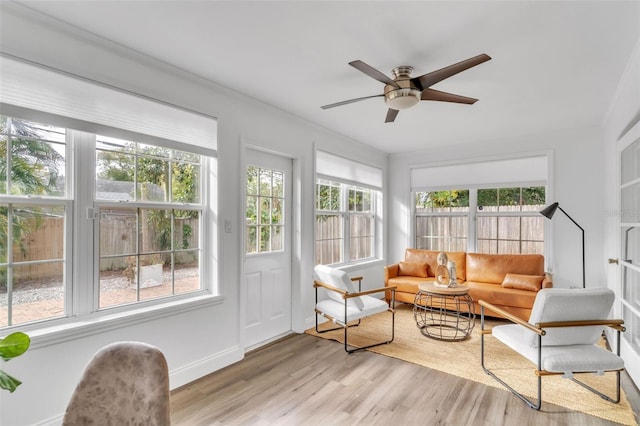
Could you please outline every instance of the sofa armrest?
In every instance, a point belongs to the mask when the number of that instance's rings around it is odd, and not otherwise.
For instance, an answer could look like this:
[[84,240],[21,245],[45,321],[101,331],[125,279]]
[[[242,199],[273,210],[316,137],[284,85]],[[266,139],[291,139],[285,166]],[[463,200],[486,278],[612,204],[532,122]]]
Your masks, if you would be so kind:
[[551,273],[545,272],[545,274],[544,278],[542,282],[542,288],[552,288],[553,286],[552,277]]
[[393,264],[384,267],[384,283],[385,287],[389,286],[388,281],[391,278],[397,277],[398,276],[399,268],[399,264]]

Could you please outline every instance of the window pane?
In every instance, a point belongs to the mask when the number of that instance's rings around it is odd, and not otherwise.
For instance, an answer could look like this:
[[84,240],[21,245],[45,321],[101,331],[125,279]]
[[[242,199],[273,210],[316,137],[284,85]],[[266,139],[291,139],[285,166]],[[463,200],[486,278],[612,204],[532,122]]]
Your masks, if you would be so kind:
[[180,294],[198,291],[200,288],[200,251],[192,250],[175,252],[175,272],[174,270],[175,278],[175,293]]
[[466,251],[468,228],[466,216],[416,216],[416,248],[420,248],[432,250],[459,251]]
[[[7,137],[1,134],[0,135],[0,194],[7,194],[7,165],[8,156],[7,158],[8,150]],[[4,126],[1,120],[0,123],[0,133],[4,127]],[[2,118],[0,116],[0,121]]]
[[137,196],[140,201],[169,201],[169,197],[167,196],[168,186],[167,178],[169,174],[169,161],[161,159],[148,157],[138,157],[137,172],[137,183],[136,187],[137,191]]
[[4,289],[0,291],[0,326],[15,325],[44,320],[64,317],[64,262],[48,262],[35,265],[14,266],[12,276],[11,311],[8,315],[8,308],[7,293]]
[[[65,196],[64,180],[66,151],[66,145],[39,140],[34,138],[38,136],[38,130],[32,126],[26,125],[23,121],[24,126],[21,130],[30,136],[10,137],[8,142],[11,154],[10,187],[10,193],[17,195],[36,195]],[[64,133],[64,129],[59,130]]]
[[172,178],[172,201],[182,203],[199,203],[200,201],[199,185],[200,177],[200,167],[194,164],[177,162],[173,163]]
[[284,200],[279,198],[273,198],[272,200],[270,220],[271,224],[283,224],[283,204]]
[[260,176],[259,182],[260,186],[259,191],[260,195],[271,196],[272,190],[271,192],[272,186],[272,171],[265,169],[259,169],[259,178]]
[[247,187],[246,191],[247,195],[258,195],[258,168],[254,166],[247,166],[247,177],[246,175],[247,182]]
[[366,215],[352,215],[349,217],[350,235],[350,260],[355,260],[373,257],[374,237],[372,232],[373,228],[373,217]]
[[199,231],[200,215],[198,211],[190,210],[176,210],[174,213],[174,250],[183,250],[201,247],[200,246],[199,239]]
[[259,226],[259,252],[267,252],[271,251],[271,226]]
[[140,231],[139,236],[140,252],[145,253],[172,250],[171,232],[172,228],[171,217],[171,210],[149,209],[140,209]]
[[272,187],[274,197],[284,197],[284,175],[282,172],[278,171],[273,171],[273,189]]
[[135,286],[137,281],[136,270],[136,260],[135,256],[121,256],[119,257],[106,258],[100,260],[100,283],[99,306],[101,309],[113,306],[117,306],[137,302],[137,296]]
[[481,211],[493,212],[498,210],[498,193],[497,189],[478,189],[477,194],[477,200],[478,210]]
[[[59,259],[64,259],[64,206],[44,206],[22,205],[13,209],[13,225],[14,238],[13,262]],[[46,276],[46,272],[42,272],[43,276],[39,274],[31,278]],[[34,270],[39,269],[33,265]]]
[[340,215],[317,215],[316,220],[316,264],[330,264],[339,263],[343,261],[342,254],[343,239],[342,218]]
[[498,228],[497,217],[493,216],[481,216],[477,218],[477,237],[479,240],[490,239],[497,239]]
[[271,223],[271,199],[266,197],[260,197],[259,201],[260,205],[260,214],[259,223],[265,225]]
[[137,209],[129,208],[101,208],[99,217],[100,223],[100,256],[135,254],[138,250],[137,245],[138,241],[137,236]]
[[623,305],[623,318],[626,329],[625,333],[621,333],[623,337],[631,346],[636,353],[640,353],[640,318],[630,309],[627,306]]
[[283,231],[284,231],[282,226],[271,226],[271,251],[280,251],[284,249],[283,238],[284,238]]
[[254,225],[258,223],[257,205],[258,201],[258,197],[254,196],[247,196],[246,205],[246,224],[250,225]]
[[140,300],[148,300],[173,294],[171,271],[170,262],[168,267],[165,272],[163,257],[157,254],[152,255],[143,255],[139,256],[139,262],[140,270],[138,276],[138,284],[140,291]]
[[257,237],[258,233],[257,226],[248,226],[246,232],[246,239],[247,237],[246,246],[246,253],[257,253],[257,245],[258,241]]
[[135,155],[125,153],[125,151],[132,151],[132,143],[113,139],[97,139],[97,146],[101,148],[96,150],[96,199],[100,200],[117,201],[129,201],[134,200]]
[[532,187],[522,188],[522,211],[539,211],[544,207],[546,200],[546,190],[543,186],[541,187]]
[[504,240],[509,240],[520,241],[520,217],[498,217],[498,238]]
[[469,203],[469,190],[449,190],[447,191],[421,192],[416,192],[416,212],[463,212],[468,211]]
[[640,183],[635,183],[626,187],[622,188],[621,193],[621,205],[622,203],[621,220],[622,223],[635,223],[640,222],[640,217],[637,206],[640,205]]

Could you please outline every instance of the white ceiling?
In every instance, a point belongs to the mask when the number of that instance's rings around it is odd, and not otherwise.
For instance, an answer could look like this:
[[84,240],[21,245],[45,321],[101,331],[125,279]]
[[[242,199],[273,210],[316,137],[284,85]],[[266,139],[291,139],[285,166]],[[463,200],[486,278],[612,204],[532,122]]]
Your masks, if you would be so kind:
[[[601,125],[622,74],[640,35],[640,1],[440,1],[286,1],[23,1],[29,7],[247,95],[392,154],[438,146],[487,141],[560,129]],[[433,88],[481,99],[474,106],[424,101],[400,114],[394,123],[384,124],[387,107],[381,97],[326,110],[319,106],[347,99],[382,93],[384,85],[347,65],[357,58],[390,76],[393,66],[412,65],[415,77],[482,53],[486,53],[494,59],[436,84]]]

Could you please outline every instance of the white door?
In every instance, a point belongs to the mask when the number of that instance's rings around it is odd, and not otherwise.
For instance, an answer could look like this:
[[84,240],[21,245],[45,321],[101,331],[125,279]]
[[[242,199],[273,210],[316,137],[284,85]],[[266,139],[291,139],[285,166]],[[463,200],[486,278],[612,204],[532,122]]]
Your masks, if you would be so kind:
[[243,281],[241,285],[241,293],[243,336],[244,347],[249,349],[283,334],[291,330],[291,186],[292,159],[248,149],[246,157],[245,187],[246,189],[244,239],[245,256]]
[[621,354],[625,362],[625,367],[635,383],[640,385],[640,124],[638,124],[619,141],[619,172],[618,176],[620,207],[619,239],[620,243],[619,257],[620,271],[617,291],[619,304],[616,314],[624,319],[626,330],[622,335],[621,348]]

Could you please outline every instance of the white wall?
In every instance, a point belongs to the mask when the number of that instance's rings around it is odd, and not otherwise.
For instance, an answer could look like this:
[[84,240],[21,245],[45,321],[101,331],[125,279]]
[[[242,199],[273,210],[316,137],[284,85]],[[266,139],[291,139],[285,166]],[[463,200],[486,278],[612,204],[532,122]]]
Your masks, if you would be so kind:
[[[394,207],[389,219],[389,261],[397,261],[403,258],[405,248],[414,246],[414,242],[410,240],[409,169],[413,166],[438,162],[461,162],[487,160],[512,155],[524,155],[534,152],[550,153],[551,162],[548,195],[550,202],[557,201],[568,214],[585,229],[586,255],[586,286],[600,286],[604,281],[604,273],[601,260],[603,255],[603,232],[602,228],[603,196],[602,132],[600,128],[583,128],[568,130],[549,131],[529,136],[515,136],[511,138],[453,147],[391,156],[389,169],[396,172],[390,174],[389,190],[391,203]],[[546,259],[546,269],[553,274],[554,286],[561,287],[582,286],[581,234],[578,228],[559,212],[548,225],[552,236]]]
[[[242,174],[238,173],[242,143],[250,143],[294,159],[294,179],[299,211],[294,237],[296,248],[293,270],[293,329],[299,333],[312,324],[314,298],[312,285],[314,210],[313,152],[315,147],[381,168],[386,172],[387,156],[383,153],[301,120],[294,116],[173,68],[77,30],[64,28],[58,23],[11,3],[2,2],[0,45],[2,52],[218,117],[219,205],[218,224],[231,221],[232,233],[219,232],[219,282],[224,298],[217,303],[200,305],[180,314],[107,329],[95,335],[86,335],[61,341],[34,338],[29,352],[9,364],[9,371],[25,383],[14,393],[0,392],[0,425],[25,425],[57,423],[87,361],[99,347],[116,340],[142,340],[160,347],[166,355],[171,373],[171,386],[176,387],[243,358],[244,351],[239,324],[239,283],[242,258],[241,245],[243,215],[241,195]],[[367,277],[382,277],[382,266],[349,271]]]

